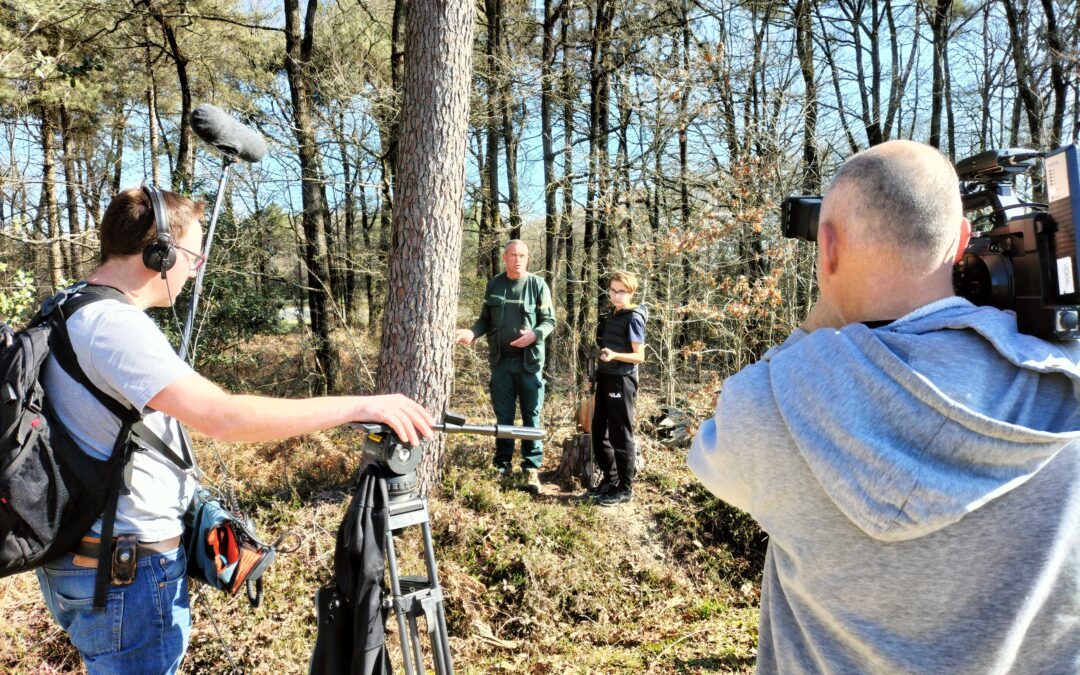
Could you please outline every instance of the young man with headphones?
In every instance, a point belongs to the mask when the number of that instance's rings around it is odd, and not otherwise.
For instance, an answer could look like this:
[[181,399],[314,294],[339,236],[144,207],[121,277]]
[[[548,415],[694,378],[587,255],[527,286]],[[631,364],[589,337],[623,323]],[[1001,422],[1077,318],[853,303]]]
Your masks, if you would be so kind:
[[[205,260],[201,253],[203,205],[151,186],[123,191],[110,202],[100,226],[101,265],[85,280],[94,293],[104,298],[77,308],[67,319],[67,330],[76,359],[87,379],[104,394],[143,415],[143,423],[179,456],[188,454],[181,423],[220,441],[265,441],[309,433],[356,421],[387,423],[402,438],[414,443],[431,434],[432,418],[419,404],[401,395],[325,397],[295,400],[231,394],[199,375],[179,357],[144,310],[154,307],[169,307]],[[180,545],[182,518],[197,484],[192,469],[183,469],[147,444],[133,454],[118,505],[114,530],[118,540],[137,541],[137,562],[133,578],[110,584],[104,611],[92,609],[97,566],[92,538],[101,532],[101,519],[75,551],[37,570],[42,593],[52,614],[69,635],[91,673],[174,673],[187,650],[190,625],[185,553]],[[83,451],[102,460],[110,456],[121,425],[120,419],[51,357],[42,374],[42,383],[60,421]]]

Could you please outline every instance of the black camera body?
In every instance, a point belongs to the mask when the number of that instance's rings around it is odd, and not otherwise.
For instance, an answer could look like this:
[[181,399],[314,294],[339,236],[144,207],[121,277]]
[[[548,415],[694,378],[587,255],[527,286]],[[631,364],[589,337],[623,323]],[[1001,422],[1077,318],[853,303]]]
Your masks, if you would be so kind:
[[[1075,144],[1045,154],[1025,149],[989,150],[956,163],[964,215],[988,211],[973,221],[973,235],[953,271],[955,293],[977,305],[988,305],[1015,312],[1019,331],[1050,340],[1080,340],[1080,282],[1077,243],[1080,226],[1080,155]],[[782,205],[781,228],[785,237],[815,242],[821,197],[800,195],[787,198]],[[1030,171],[1043,156],[1048,204],[1023,203],[1015,196],[1015,177]]]

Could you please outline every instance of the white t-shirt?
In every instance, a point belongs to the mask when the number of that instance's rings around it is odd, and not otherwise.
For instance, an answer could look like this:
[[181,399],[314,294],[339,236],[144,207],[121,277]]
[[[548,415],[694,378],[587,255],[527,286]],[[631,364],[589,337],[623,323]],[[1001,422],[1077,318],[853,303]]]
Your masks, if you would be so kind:
[[[68,319],[67,326],[74,353],[87,378],[104,393],[127,406],[143,412],[145,425],[162,439],[182,459],[180,422],[147,408],[148,402],[168,385],[195,372],[179,358],[155,323],[140,309],[120,301],[109,299],[87,304]],[[155,450],[145,447],[133,454],[129,494],[119,496],[115,533],[136,533],[141,541],[151,542],[175,537],[183,531],[181,518],[196,488],[196,481],[192,471],[185,471]],[[120,421],[87,390],[67,374],[51,354],[42,373],[41,381],[58,418],[81,449],[98,460],[110,457],[121,426]],[[100,532],[100,517],[93,529]]]

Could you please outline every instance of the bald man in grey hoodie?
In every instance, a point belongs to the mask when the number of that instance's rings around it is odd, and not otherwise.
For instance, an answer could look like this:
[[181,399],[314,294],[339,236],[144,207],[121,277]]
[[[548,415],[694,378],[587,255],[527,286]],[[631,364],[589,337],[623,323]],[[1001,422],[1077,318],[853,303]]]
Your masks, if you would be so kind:
[[896,140],[855,155],[839,170],[822,203],[818,235],[818,274],[821,296],[804,324],[781,345],[725,382],[713,417],[701,426],[688,456],[691,469],[712,493],[752,515],[770,537],[763,576],[757,668],[764,673],[1080,673],[1080,352],[1076,344],[1052,343],[1018,333],[1014,315],[954,297],[950,269],[968,231],[952,166],[938,151],[917,143]]

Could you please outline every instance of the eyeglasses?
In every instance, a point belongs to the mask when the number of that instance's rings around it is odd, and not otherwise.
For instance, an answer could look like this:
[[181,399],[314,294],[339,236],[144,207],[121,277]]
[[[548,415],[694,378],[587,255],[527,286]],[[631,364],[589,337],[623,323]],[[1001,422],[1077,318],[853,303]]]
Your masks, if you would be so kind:
[[183,252],[188,256],[189,268],[190,271],[196,271],[200,269],[206,261],[206,256],[200,253],[194,252],[182,247],[174,245],[175,248]]
[[632,291],[626,290],[617,290],[609,287],[609,294],[613,295],[618,296],[628,295],[632,293]]

